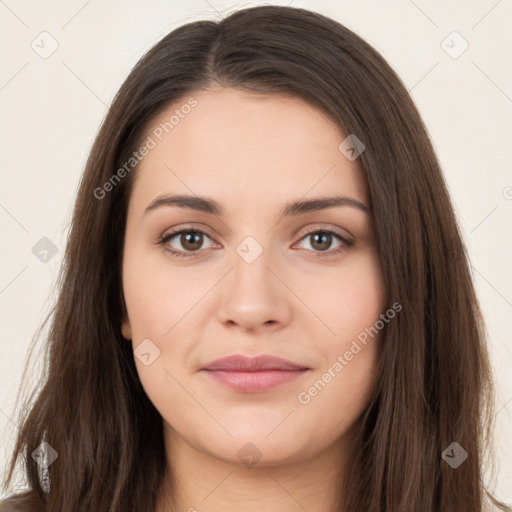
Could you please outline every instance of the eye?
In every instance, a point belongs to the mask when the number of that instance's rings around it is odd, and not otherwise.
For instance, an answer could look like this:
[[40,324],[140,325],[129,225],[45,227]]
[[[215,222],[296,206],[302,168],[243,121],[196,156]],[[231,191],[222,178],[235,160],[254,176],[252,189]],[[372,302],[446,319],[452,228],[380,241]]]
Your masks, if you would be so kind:
[[[189,228],[187,228],[165,234],[157,243],[164,246],[166,251],[177,257],[195,257],[200,255],[202,250],[205,237],[210,240],[212,239],[201,230]],[[351,248],[355,243],[342,234],[334,230],[317,228],[305,234],[300,240],[312,240],[310,251],[313,251],[317,257],[325,257],[339,254]],[[332,244],[333,239],[338,239],[339,245],[333,250],[328,250]]]
[[[328,229],[318,229],[310,231],[300,239],[302,240],[309,240],[313,241],[309,245],[316,254],[317,257],[322,257],[336,255],[341,253],[347,250],[354,245],[354,242],[342,234],[336,231]],[[339,245],[333,250],[328,251],[333,243],[333,239],[337,239],[339,241]]]
[[[161,239],[158,243],[166,247],[166,250],[175,256],[184,257],[196,256],[203,244],[204,238],[205,237],[211,240],[202,230],[190,229],[184,229],[170,233],[161,238]],[[175,244],[182,246],[177,248],[170,243],[171,249],[166,244],[176,238]]]

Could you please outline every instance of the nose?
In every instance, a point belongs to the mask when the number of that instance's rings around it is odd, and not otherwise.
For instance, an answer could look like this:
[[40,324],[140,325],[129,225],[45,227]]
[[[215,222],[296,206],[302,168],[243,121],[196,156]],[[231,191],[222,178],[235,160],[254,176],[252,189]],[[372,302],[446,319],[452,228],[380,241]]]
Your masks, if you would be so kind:
[[275,269],[269,256],[269,250],[265,249],[254,261],[250,262],[237,254],[233,258],[233,267],[223,281],[219,292],[222,298],[218,310],[218,320],[229,327],[237,326],[248,331],[253,331],[261,329],[274,330],[288,323],[291,315],[291,302],[293,295],[279,275],[279,270]]

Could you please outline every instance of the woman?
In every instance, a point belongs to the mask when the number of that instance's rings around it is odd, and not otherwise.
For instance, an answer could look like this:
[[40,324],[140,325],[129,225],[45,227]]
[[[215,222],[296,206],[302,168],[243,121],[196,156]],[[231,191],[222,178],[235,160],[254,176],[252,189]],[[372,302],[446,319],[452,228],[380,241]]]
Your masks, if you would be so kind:
[[220,22],[194,22],[174,30],[141,59],[117,94],[93,146],[79,190],[48,347],[49,367],[44,386],[21,425],[10,469],[22,458],[31,490],[8,499],[0,510],[83,511],[260,511],[461,511],[509,510],[484,488],[482,466],[493,419],[493,386],[481,319],[464,249],[441,172],[424,125],[403,84],[382,57],[363,40],[337,22],[304,9],[265,6],[239,10]]

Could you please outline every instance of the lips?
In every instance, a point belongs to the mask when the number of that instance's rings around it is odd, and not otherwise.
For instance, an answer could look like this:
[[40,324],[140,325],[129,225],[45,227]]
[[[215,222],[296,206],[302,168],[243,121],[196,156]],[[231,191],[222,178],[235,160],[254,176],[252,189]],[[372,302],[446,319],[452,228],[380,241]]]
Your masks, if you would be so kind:
[[241,355],[235,355],[222,358],[214,361],[206,365],[203,370],[239,371],[242,372],[251,372],[267,370],[279,370],[288,371],[309,369],[307,367],[294,363],[282,358],[268,355],[264,355],[253,357],[249,357]]
[[219,383],[240,392],[262,392],[292,381],[309,372],[310,368],[275,356],[265,355],[254,357],[235,355],[216,360],[201,368],[210,378]]

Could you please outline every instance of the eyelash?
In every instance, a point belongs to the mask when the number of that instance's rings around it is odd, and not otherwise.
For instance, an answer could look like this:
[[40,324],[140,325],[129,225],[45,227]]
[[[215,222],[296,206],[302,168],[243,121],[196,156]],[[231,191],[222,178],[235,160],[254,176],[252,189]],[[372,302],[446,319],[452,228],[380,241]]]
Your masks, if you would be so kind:
[[[333,251],[314,251],[317,257],[328,257],[340,254],[350,249],[354,245],[353,241],[348,239],[340,233],[336,231],[328,229],[318,229],[318,228],[305,233],[300,240],[302,240],[313,234],[320,233],[334,235],[343,244]],[[161,238],[157,243],[158,245],[165,246],[166,243],[176,236],[185,233],[203,234],[210,238],[205,232],[195,228],[186,228],[169,233]],[[202,251],[178,251],[164,247],[164,249],[174,257],[196,257],[200,255]]]

